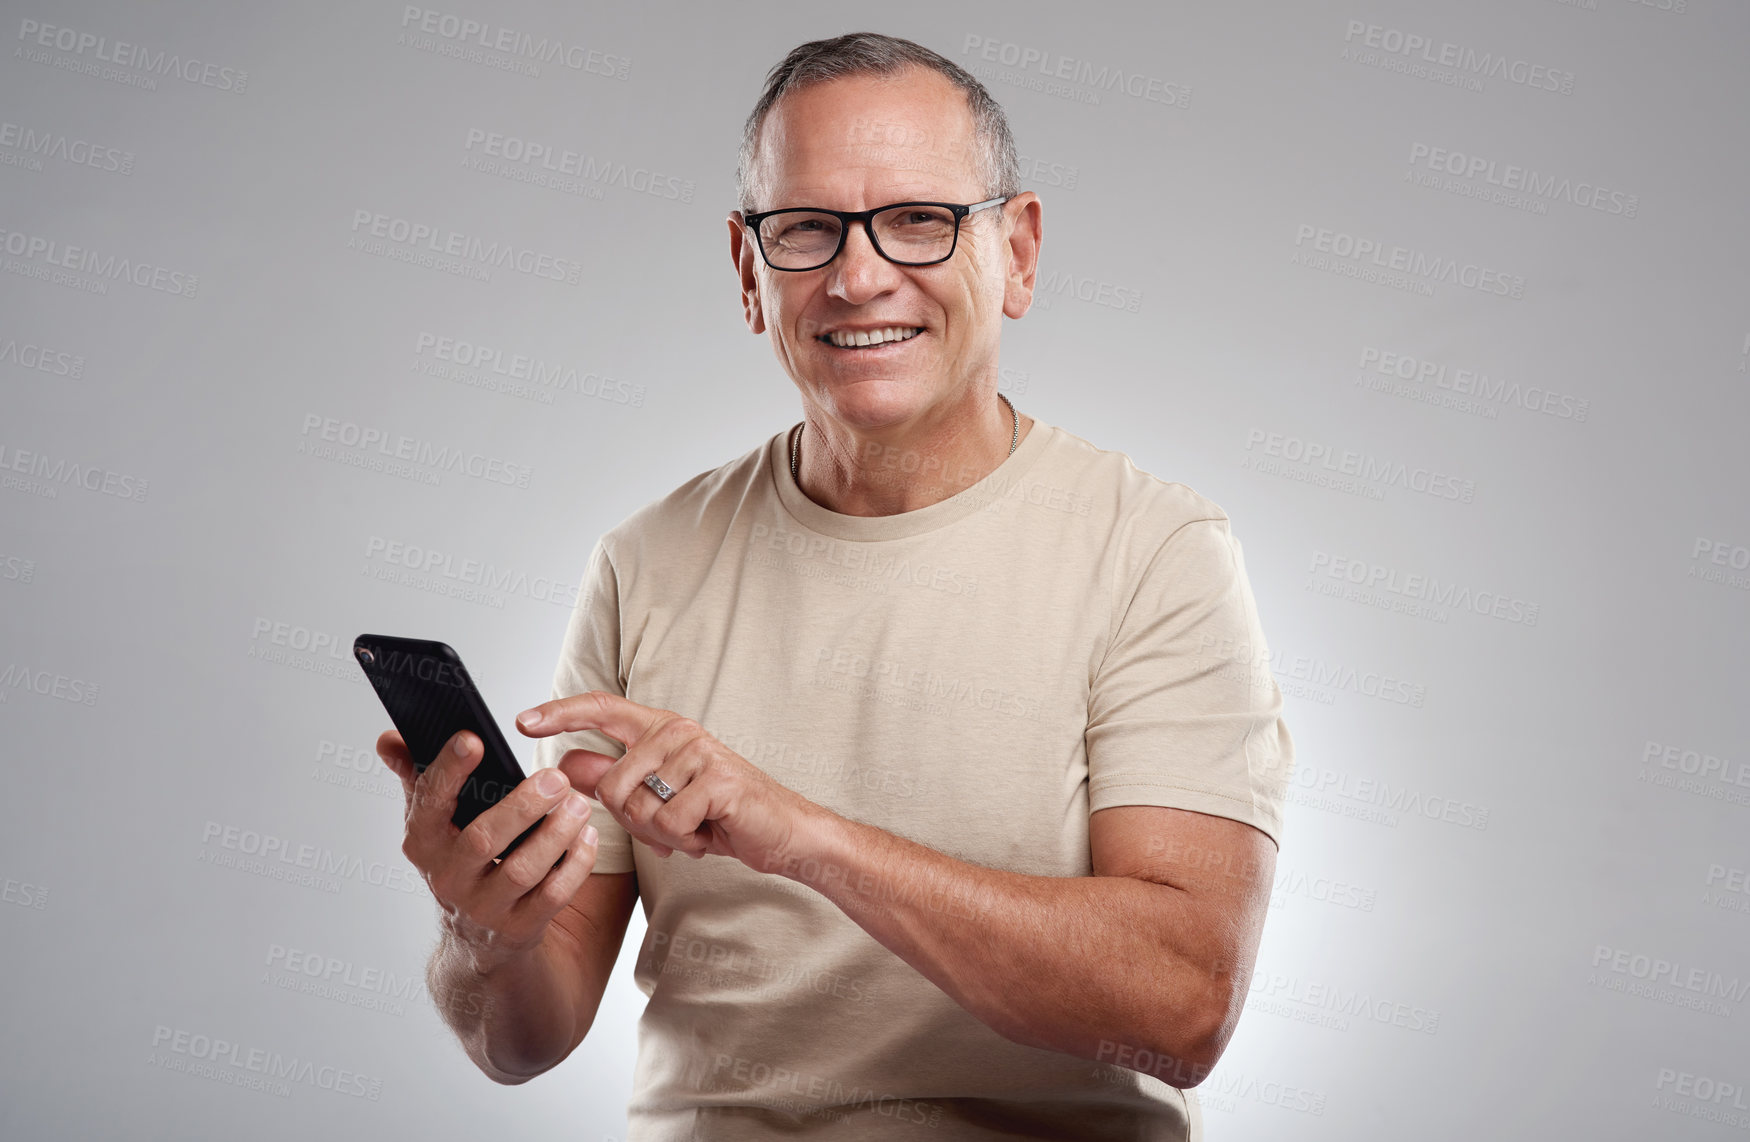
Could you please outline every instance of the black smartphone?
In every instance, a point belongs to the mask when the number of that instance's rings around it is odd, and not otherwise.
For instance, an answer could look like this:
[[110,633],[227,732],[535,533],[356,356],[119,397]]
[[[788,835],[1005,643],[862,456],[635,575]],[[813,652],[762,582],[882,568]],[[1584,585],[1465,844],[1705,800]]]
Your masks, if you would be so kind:
[[[526,778],[457,652],[443,642],[363,633],[354,640],[353,651],[398,732],[405,741],[416,769],[422,774],[454,734],[465,729],[480,737],[485,753],[458,794],[453,823],[461,829],[509,793]],[[500,860],[536,831],[541,822],[537,820],[498,855]]]

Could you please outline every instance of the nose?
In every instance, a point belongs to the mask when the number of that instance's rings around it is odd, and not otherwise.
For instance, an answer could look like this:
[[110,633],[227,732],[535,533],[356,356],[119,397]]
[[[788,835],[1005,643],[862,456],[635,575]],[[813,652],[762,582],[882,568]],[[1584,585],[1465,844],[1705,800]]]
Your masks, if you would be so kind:
[[828,293],[851,304],[863,304],[895,288],[901,275],[899,268],[883,257],[875,248],[868,232],[862,224],[852,226],[846,234],[844,247],[827,269],[829,274]]

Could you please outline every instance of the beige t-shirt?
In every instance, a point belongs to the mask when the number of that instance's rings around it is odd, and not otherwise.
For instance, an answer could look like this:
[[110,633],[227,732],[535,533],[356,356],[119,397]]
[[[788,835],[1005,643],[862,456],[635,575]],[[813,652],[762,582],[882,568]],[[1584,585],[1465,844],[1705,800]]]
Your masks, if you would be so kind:
[[[1240,553],[1222,510],[1189,489],[1143,473],[1125,456],[1038,421],[1013,454],[980,482],[944,501],[901,515],[857,518],[809,501],[791,480],[787,432],[642,508],[604,535],[592,551],[555,675],[555,697],[599,688],[687,716],[780,782],[829,809],[978,865],[1043,877],[1090,877],[1089,813],[1129,803],[1177,807],[1247,822],[1278,840],[1292,750],[1275,681],[1255,666],[1267,654]],[[629,1121],[631,1141],[766,1139],[779,1135],[837,1139],[1070,1137],[1148,1140],[1199,1138],[1196,1099],[1149,1074],[1008,1041],[973,1016],[810,887],[720,856],[659,858],[595,804],[599,874],[635,870],[648,925],[634,977],[646,995]],[[591,730],[541,740],[536,764],[550,767],[570,747],[622,755],[620,743]],[[935,896],[926,905],[970,924],[978,903]]]

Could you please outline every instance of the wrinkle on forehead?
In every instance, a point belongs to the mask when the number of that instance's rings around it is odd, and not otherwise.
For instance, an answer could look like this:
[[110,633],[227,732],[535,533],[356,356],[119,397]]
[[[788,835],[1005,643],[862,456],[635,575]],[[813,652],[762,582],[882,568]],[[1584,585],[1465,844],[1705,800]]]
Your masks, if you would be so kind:
[[[780,208],[773,195],[781,193],[786,203],[829,205],[820,195],[883,187],[883,201],[899,201],[909,197],[958,200],[979,183],[977,138],[963,92],[931,72],[913,69],[890,76],[854,76],[809,86],[787,94],[771,109],[763,125],[753,181],[761,210]],[[806,122],[796,123],[798,107],[805,102]],[[905,83],[906,95],[895,99],[895,89]]]

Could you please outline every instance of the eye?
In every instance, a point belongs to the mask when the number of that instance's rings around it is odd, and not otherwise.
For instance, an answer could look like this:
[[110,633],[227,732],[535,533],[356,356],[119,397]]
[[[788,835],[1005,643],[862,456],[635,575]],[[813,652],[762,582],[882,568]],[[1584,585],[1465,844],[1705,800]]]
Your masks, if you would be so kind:
[[838,230],[838,220],[830,216],[802,214],[776,217],[767,221],[766,232],[770,238],[778,242],[819,241],[836,237]]

